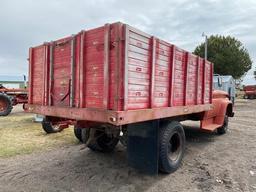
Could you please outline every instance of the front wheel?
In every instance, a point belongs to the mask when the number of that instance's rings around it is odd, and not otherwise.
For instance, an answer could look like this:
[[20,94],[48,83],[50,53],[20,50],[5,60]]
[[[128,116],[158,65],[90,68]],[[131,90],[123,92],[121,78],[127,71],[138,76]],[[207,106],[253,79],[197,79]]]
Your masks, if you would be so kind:
[[159,139],[159,170],[165,173],[171,173],[177,170],[181,163],[182,159],[184,155],[185,145],[185,134],[182,126],[179,122],[173,121],[174,122],[170,122],[164,123],[160,130]]
[[219,128],[217,129],[217,133],[220,135],[225,134],[227,132],[228,128],[228,116],[226,115],[224,119],[224,121],[223,125]]
[[54,124],[46,118],[44,118],[42,122],[42,127],[45,132],[49,134],[51,133],[55,133],[59,132],[63,130],[60,126],[61,125],[55,124]]

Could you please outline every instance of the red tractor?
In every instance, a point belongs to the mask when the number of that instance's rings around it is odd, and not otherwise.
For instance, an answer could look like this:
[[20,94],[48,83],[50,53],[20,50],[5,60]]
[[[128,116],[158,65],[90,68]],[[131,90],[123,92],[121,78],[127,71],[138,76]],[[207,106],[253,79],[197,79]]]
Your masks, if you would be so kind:
[[23,110],[25,106],[24,104],[27,103],[28,99],[28,96],[27,89],[11,89],[5,88],[1,83],[0,85],[0,116],[5,116],[9,115],[12,110],[13,106],[17,105],[18,104],[23,104]]

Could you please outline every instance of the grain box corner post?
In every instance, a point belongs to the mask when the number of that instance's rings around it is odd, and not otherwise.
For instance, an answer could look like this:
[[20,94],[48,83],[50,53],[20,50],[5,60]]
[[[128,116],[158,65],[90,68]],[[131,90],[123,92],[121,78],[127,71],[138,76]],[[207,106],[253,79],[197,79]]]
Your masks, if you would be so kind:
[[[177,164],[166,168],[165,162],[161,159],[160,149],[163,144],[158,139],[159,130],[170,129],[170,125],[175,130],[173,142],[177,151],[184,147],[181,142],[184,137],[184,131],[178,121],[182,119],[197,118],[205,111],[210,110],[212,101],[212,64],[167,42],[143,32],[128,25],[120,23],[107,24],[101,27],[89,30],[83,30],[77,34],[44,44],[30,49],[29,70],[29,98],[28,111],[44,115],[43,127],[45,131],[50,133],[60,131],[69,124],[74,124],[77,138],[81,140],[81,134],[87,134],[91,137],[101,134],[102,136],[96,139],[83,140],[91,149],[105,152],[112,151],[119,140],[127,145],[128,159],[131,165],[151,173],[155,173],[159,170],[170,172],[177,169]],[[183,152],[178,155],[178,165],[182,157]],[[168,124],[167,118],[172,120],[172,124]],[[50,129],[58,125],[59,129]]]

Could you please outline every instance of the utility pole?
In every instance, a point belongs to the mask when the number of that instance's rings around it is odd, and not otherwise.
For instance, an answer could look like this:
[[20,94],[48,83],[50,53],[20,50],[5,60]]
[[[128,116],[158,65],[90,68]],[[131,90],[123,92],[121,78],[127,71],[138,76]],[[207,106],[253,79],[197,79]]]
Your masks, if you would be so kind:
[[205,52],[204,57],[205,55],[205,60],[207,60],[207,48],[208,44],[207,46],[208,41],[207,43],[208,39],[207,35],[206,35],[203,31],[202,36],[205,37]]

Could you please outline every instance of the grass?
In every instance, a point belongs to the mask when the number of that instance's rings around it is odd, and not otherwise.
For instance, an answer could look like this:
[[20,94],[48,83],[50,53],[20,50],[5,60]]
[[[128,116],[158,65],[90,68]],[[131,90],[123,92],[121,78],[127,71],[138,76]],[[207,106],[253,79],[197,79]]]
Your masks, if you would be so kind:
[[29,114],[19,113],[14,113],[9,116],[5,117],[0,117],[0,158],[4,158],[24,154],[28,154],[37,151],[48,150],[58,146],[70,144],[74,144],[78,143],[77,139],[74,136],[72,128],[64,129],[62,132],[54,134],[46,134],[42,129],[40,123],[33,122],[33,115]]

